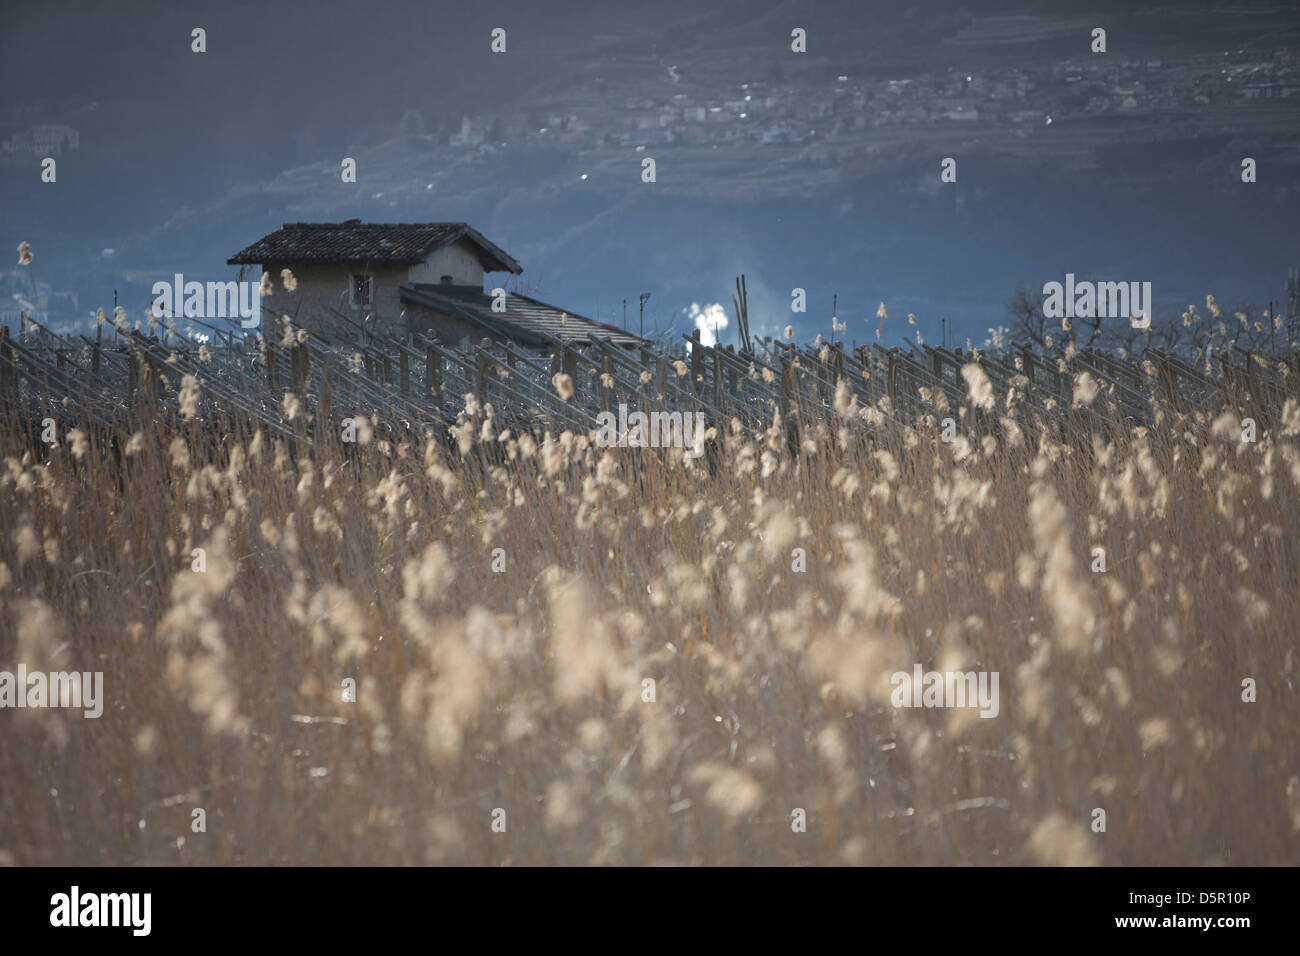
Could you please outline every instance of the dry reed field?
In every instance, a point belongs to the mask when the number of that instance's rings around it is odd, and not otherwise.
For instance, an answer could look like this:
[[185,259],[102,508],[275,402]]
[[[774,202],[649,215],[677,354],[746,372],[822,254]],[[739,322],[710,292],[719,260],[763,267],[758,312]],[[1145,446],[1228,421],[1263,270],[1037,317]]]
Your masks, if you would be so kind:
[[[710,455],[692,460],[679,449],[600,448],[589,434],[517,436],[472,399],[452,439],[362,433],[355,447],[319,439],[309,448],[239,421],[213,425],[171,414],[111,441],[100,429],[73,430],[45,448],[10,418],[0,442],[0,669],[103,671],[103,717],[52,708],[0,712],[0,859],[20,864],[1048,864],[1294,864],[1300,856],[1300,716],[1296,648],[1300,625],[1300,409],[1294,401],[1246,442],[1237,417],[1156,413],[1153,428],[1043,421],[1040,409],[995,395],[973,366],[956,440],[942,442],[932,420],[904,423],[839,391],[835,415],[790,439],[783,423],[757,432],[720,422]],[[894,706],[891,674],[915,668],[998,673],[998,710]]]

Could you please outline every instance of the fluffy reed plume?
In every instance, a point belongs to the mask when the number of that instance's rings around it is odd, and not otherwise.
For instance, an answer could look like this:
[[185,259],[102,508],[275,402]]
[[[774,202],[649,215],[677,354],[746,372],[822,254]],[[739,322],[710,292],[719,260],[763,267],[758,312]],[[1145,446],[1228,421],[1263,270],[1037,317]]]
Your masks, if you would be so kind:
[[1051,865],[1076,866],[1097,865],[1100,861],[1100,855],[1087,827],[1080,822],[1070,820],[1064,813],[1054,813],[1037,825],[1033,831],[1030,842],[1032,850],[1038,862]]
[[991,382],[978,362],[971,362],[962,367],[961,374],[968,388],[969,400],[974,407],[985,409],[992,409],[996,403]]
[[1098,394],[1098,383],[1088,372],[1084,371],[1075,376],[1073,388],[1073,406],[1090,406]]
[[[970,401],[949,403],[941,390],[899,395],[932,419],[906,423],[836,381],[826,421],[775,417],[755,429],[711,420],[711,455],[688,460],[679,449],[601,448],[587,434],[521,429],[473,396],[448,434],[395,433],[348,410],[356,441],[300,445],[233,416],[184,377],[182,413],[109,436],[76,424],[50,449],[13,421],[0,422],[0,666],[103,672],[104,715],[89,720],[65,710],[0,711],[0,857],[25,864],[954,864],[1278,864],[1300,856],[1300,708],[1294,635],[1300,631],[1300,405],[1293,398],[1247,442],[1239,410],[1175,414],[1139,430],[1112,415],[1100,379],[1073,380],[1073,409],[1050,423],[1032,390],[1001,397],[974,361],[961,374]],[[999,675],[997,709],[925,706],[925,672]],[[312,426],[320,409],[292,391],[281,409],[296,429]],[[191,807],[207,809],[207,838],[189,831]],[[943,416],[958,423],[951,443],[935,437]],[[806,833],[790,827],[796,807],[807,811]],[[491,829],[497,807],[509,816],[505,833]]]
[[186,420],[191,420],[197,415],[200,392],[198,381],[193,375],[187,374],[182,377],[182,383],[178,398],[181,417]]
[[857,397],[842,379],[837,382],[833,405],[834,409],[839,416],[846,419],[851,417],[858,412]]
[[565,373],[556,373],[552,378],[552,383],[557,393],[563,401],[568,401],[574,396],[574,384],[571,376]]
[[73,428],[68,433],[68,441],[70,449],[74,457],[78,460],[84,458],[89,449],[88,437],[85,431],[79,428]]
[[[1078,547],[1071,542],[1071,530],[1068,512],[1051,486],[1042,482],[1035,482],[1031,487],[1029,518],[1035,549],[1040,562],[1040,580],[1045,604],[1052,614],[1056,634],[1063,650],[1078,653],[1084,652],[1095,631],[1096,622],[1089,590],[1085,585],[1077,555]],[[1042,474],[1050,465],[1041,457],[1034,464],[1035,471]]]

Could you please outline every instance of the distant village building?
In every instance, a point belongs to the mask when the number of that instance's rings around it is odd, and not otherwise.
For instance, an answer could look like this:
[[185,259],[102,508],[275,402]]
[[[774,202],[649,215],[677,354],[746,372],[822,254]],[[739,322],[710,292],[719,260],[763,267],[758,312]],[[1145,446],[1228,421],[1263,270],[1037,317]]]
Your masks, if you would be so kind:
[[475,128],[468,117],[462,117],[460,131],[449,136],[448,145],[454,148],[467,148],[482,145],[485,139],[484,130]]
[[[271,277],[274,291],[261,302],[265,325],[282,314],[328,343],[364,343],[371,334],[406,339],[419,333],[453,346],[465,339],[511,341],[528,348],[547,348],[555,340],[582,346],[597,336],[619,346],[639,345],[642,340],[621,330],[554,307],[526,296],[510,294],[500,298],[484,291],[484,277],[490,273],[521,274],[521,265],[466,223],[368,224],[355,219],[340,223],[289,223],[228,259],[229,265],[258,266]],[[285,268],[293,274],[297,287],[288,291],[282,277]],[[492,309],[497,300],[505,306],[503,312]]]
[[9,326],[12,332],[21,329],[21,314],[44,324],[53,322],[62,324],[71,323],[81,318],[77,294],[69,291],[55,291],[51,285],[40,280],[33,283],[31,273],[24,268],[18,267],[0,273],[0,325]]
[[0,151],[7,154],[22,153],[32,153],[43,157],[57,155],[65,151],[73,151],[79,149],[79,134],[74,128],[64,125],[38,125],[10,137],[0,145]]

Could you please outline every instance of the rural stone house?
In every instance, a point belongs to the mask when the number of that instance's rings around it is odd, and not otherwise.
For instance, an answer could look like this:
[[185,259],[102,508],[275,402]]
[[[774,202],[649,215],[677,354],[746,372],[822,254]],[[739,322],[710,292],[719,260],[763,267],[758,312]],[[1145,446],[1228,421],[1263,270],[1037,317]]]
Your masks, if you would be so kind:
[[[624,347],[639,344],[641,340],[612,326],[569,313],[527,296],[508,294],[500,302],[505,309],[492,309],[496,298],[483,288],[487,273],[522,273],[518,262],[466,223],[368,224],[355,219],[340,223],[289,223],[228,259],[229,265],[260,266],[271,277],[274,292],[262,300],[265,322],[286,314],[326,343],[358,343],[375,334],[402,339],[421,333],[446,344],[489,339],[512,341],[529,348],[548,348],[556,339],[580,347],[595,336]],[[285,288],[280,274],[287,267],[297,282],[292,291]]]

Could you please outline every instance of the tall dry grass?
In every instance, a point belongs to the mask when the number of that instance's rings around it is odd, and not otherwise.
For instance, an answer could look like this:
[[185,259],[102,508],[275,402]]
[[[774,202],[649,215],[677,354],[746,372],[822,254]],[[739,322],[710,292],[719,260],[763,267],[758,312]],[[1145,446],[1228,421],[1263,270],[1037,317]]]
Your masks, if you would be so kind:
[[[96,721],[61,711],[0,710],[0,858],[23,864],[236,863],[707,864],[1283,864],[1300,857],[1300,710],[1296,695],[1300,587],[1300,409],[1289,403],[1282,422],[1243,444],[1231,422],[1166,415],[1148,432],[1104,425],[1070,439],[1037,430],[1027,403],[1012,413],[972,375],[960,436],[948,445],[839,395],[837,422],[804,431],[795,456],[781,430],[751,436],[723,426],[714,470],[673,450],[599,449],[581,435],[534,440],[502,434],[478,407],[452,442],[323,444],[296,459],[284,442],[235,428],[218,443],[194,420],[147,428],[111,449],[98,434],[61,435],[58,447],[38,451],[11,421],[0,443],[0,668],[103,671],[106,713]],[[923,667],[999,672],[1000,714],[991,720],[964,709],[894,709],[889,674]],[[1105,548],[1108,570],[1092,572],[1093,547]],[[206,571],[192,571],[192,549],[206,550]],[[1257,702],[1243,702],[1243,679],[1257,682]],[[791,829],[794,809],[806,811],[806,833]],[[1106,832],[1092,830],[1095,808],[1106,810]],[[343,700],[344,679],[356,680],[356,702]],[[191,828],[196,807],[206,814],[206,833]]]

